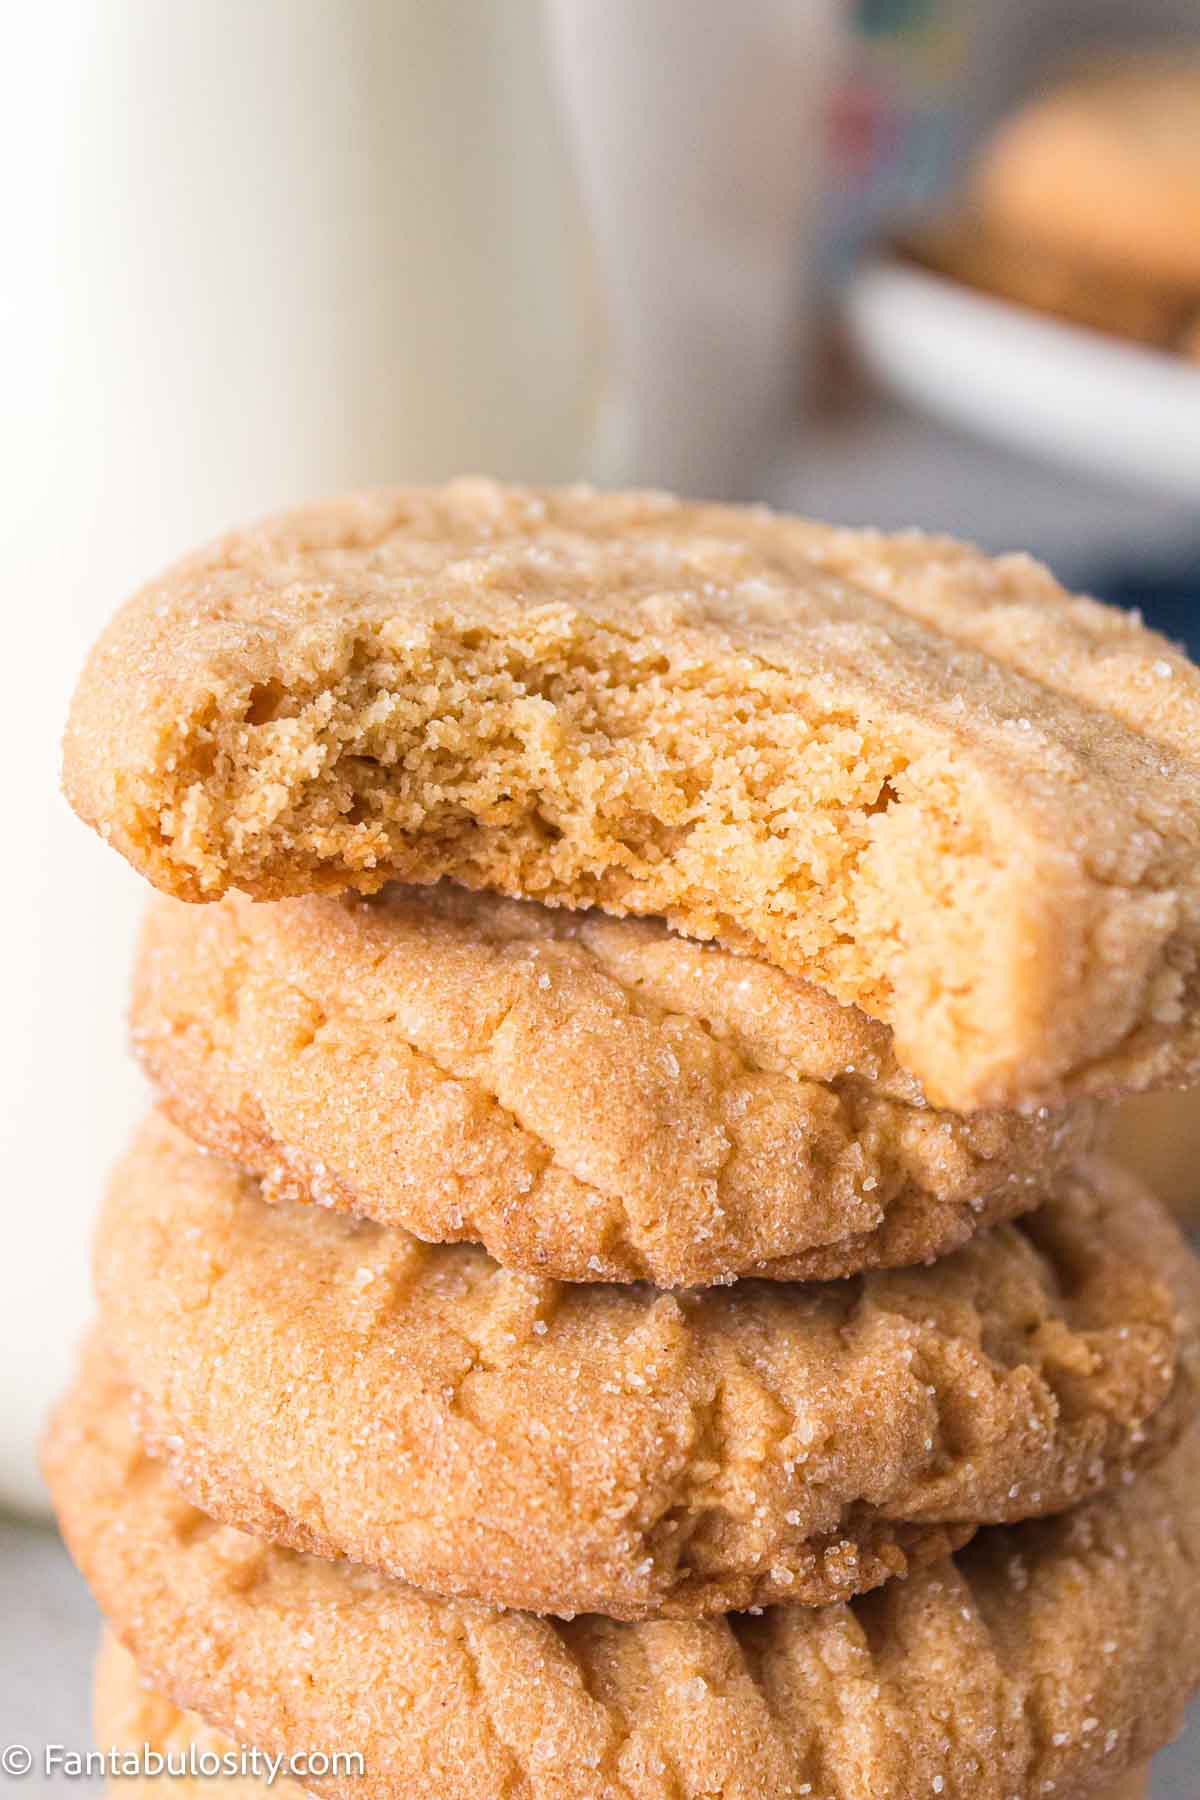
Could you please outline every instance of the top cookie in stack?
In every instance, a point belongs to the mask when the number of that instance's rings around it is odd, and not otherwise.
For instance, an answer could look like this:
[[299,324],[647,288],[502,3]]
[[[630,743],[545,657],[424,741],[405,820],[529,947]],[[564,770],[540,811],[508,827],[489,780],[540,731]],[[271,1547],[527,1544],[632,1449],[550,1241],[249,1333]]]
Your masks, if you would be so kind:
[[74,806],[165,892],[200,901],[236,888],[258,899],[438,879],[559,904],[651,915],[806,977],[893,1028],[896,1057],[940,1107],[998,1107],[1186,1077],[1200,1068],[1200,671],[1133,617],[1068,595],[1025,557],[992,560],[940,539],[841,532],[760,511],[687,505],[662,496],[528,492],[475,481],[315,505],[216,543],[149,586],[119,613],[90,659],[68,723],[64,778]]
[[[66,784],[75,806],[165,892],[152,905],[134,974],[133,1039],[163,1107],[115,1173],[96,1242],[101,1322],[47,1452],[65,1530],[117,1633],[168,1699],[270,1751],[295,1751],[309,1729],[362,1735],[371,1796],[673,1796],[1083,1800],[1155,1750],[1200,1674],[1200,1645],[1178,1623],[1192,1601],[1200,1271],[1159,1205],[1094,1152],[1106,1098],[1200,1073],[1200,672],[1137,620],[1066,594],[1036,565],[910,534],[894,538],[655,496],[512,490],[478,481],[327,503],[231,537],[173,569],[119,613],[88,664],[67,729]],[[1130,1519],[1157,1521],[1131,1597]]]

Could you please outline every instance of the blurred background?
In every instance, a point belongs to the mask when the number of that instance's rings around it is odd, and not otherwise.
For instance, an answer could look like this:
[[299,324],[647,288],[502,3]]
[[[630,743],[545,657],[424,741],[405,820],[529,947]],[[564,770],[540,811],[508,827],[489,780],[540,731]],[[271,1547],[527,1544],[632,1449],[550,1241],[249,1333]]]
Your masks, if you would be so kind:
[[[465,0],[45,0],[10,17],[0,129],[6,226],[2,561],[16,640],[2,720],[11,824],[0,941],[5,1001],[0,1148],[8,1204],[0,1306],[0,1734],[84,1743],[93,1613],[44,1518],[33,1445],[87,1312],[87,1231],[104,1173],[143,1100],[123,1052],[124,979],[140,884],[57,800],[57,737],[83,651],[117,601],[165,561],[232,522],[322,491],[480,470],[529,480],[656,484],[719,497],[760,499],[842,523],[936,528],[1044,557],[1064,581],[1130,606],[1200,650],[1200,0]],[[1186,1208],[1200,1182],[1200,1127],[1190,1102],[1171,1096],[1130,1112],[1124,1141]],[[1196,1742],[1163,1756],[1155,1799],[1195,1797]]]

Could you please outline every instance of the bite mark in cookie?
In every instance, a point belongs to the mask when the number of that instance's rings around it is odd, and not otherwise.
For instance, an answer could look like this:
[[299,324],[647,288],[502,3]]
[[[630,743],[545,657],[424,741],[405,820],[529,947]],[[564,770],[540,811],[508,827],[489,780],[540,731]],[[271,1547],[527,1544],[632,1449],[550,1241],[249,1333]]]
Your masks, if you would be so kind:
[[990,558],[944,539],[841,531],[761,510],[689,505],[661,495],[525,490],[474,481],[327,501],[230,536],[176,566],[120,611],[92,655],[74,701],[65,744],[64,780],[74,807],[166,892],[201,901],[238,887],[258,898],[441,878],[558,903],[664,917],[690,935],[755,952],[894,1026],[897,1054],[935,1104],[964,1109],[1049,1098],[1066,1088],[1143,1087],[1200,1067],[1200,674],[1173,646],[1129,615],[1068,594],[1026,557]]

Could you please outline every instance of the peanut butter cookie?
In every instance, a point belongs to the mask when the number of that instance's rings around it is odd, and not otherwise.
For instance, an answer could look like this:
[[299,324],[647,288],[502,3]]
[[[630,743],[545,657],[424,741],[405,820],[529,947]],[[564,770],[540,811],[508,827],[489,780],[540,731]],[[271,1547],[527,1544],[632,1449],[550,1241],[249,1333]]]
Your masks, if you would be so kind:
[[896,1065],[887,1028],[772,965],[674,935],[658,923],[553,909],[448,887],[257,904],[235,895],[205,908],[162,899],[150,911],[135,972],[132,1023],[135,1048],[167,1111],[193,1138],[259,1174],[269,1191],[406,1227],[428,1242],[480,1241],[505,1267],[573,1281],[648,1279],[660,1287],[709,1284],[752,1272],[778,1279],[826,1279],[873,1266],[909,1265],[952,1251],[981,1228],[1030,1208],[1094,1137],[1094,1104],[963,1117],[926,1107],[917,1083]]
[[[257,1778],[252,1766],[243,1772],[244,1747],[226,1734],[204,1723],[197,1714],[180,1710],[149,1687],[133,1659],[112,1634],[104,1632],[95,1668],[93,1717],[96,1745],[105,1754],[115,1751],[145,1763],[147,1749],[167,1761],[163,1773],[134,1774],[123,1770],[119,1779],[108,1784],[109,1800],[305,1800],[306,1788],[282,1773],[269,1780],[269,1766]],[[213,1758],[231,1770],[230,1774],[211,1773]]]
[[717,1620],[624,1625],[593,1616],[558,1622],[425,1596],[385,1576],[281,1549],[212,1522],[189,1505],[139,1445],[125,1394],[94,1359],[59,1414],[46,1447],[46,1467],[69,1545],[111,1624],[155,1689],[223,1731],[272,1753],[335,1748],[362,1756],[365,1772],[321,1787],[339,1800],[667,1800],[909,1800],[926,1795],[955,1800],[1092,1800],[1172,1737],[1200,1674],[1200,1437],[1193,1431],[1161,1466],[1056,1520],[981,1533],[970,1548],[864,1599],[819,1609],[784,1607]]
[[660,916],[690,935],[759,954],[895,1027],[896,1055],[939,1107],[1001,1107],[1075,1088],[1144,1087],[1200,1068],[1200,672],[1133,616],[1068,594],[1026,557],[988,558],[944,539],[838,531],[765,511],[684,504],[664,495],[522,490],[480,480],[327,501],[229,536],[170,570],[121,610],[92,654],[73,704],[65,744],[65,784],[73,806],[165,891],[199,901],[238,887],[257,898],[440,878],[562,904]]
[[748,1282],[696,1291],[558,1284],[504,1271],[473,1246],[428,1247],[404,1232],[260,1201],[254,1181],[197,1149],[164,1121],[151,1121],[117,1172],[99,1226],[96,1276],[109,1338],[138,1399],[143,1435],[205,1511],[284,1543],[381,1568],[423,1587],[546,1612],[692,1616],[776,1601],[817,1604],[865,1590],[964,1539],[977,1524],[1055,1511],[1113,1482],[1128,1464],[1165,1449],[1194,1402],[1198,1266],[1165,1213],[1126,1175],[1096,1163],[1063,1180],[1059,1194],[1020,1226],[1001,1226],[935,1266],[817,1285]]
[[[197,1714],[180,1710],[147,1687],[133,1658],[110,1633],[105,1633],[97,1662],[95,1688],[96,1739],[102,1748],[110,1746],[139,1755],[147,1745],[162,1755],[185,1759],[190,1751],[239,1760],[240,1748],[233,1739],[205,1724]],[[265,1781],[174,1778],[170,1800],[263,1800],[268,1792],[280,1800],[302,1800],[304,1790],[294,1781],[280,1775],[269,1789]],[[1142,1769],[1099,1791],[1089,1790],[1090,1800],[1149,1800],[1148,1771]],[[162,1800],[161,1789],[151,1781],[123,1779],[112,1800]]]
[[1035,255],[1045,249],[1084,262],[1099,281],[1137,277],[1170,289],[1200,292],[1200,57],[1178,44],[1166,55],[1121,55],[1103,61],[1039,95],[1003,122],[981,158],[971,186],[985,217]]

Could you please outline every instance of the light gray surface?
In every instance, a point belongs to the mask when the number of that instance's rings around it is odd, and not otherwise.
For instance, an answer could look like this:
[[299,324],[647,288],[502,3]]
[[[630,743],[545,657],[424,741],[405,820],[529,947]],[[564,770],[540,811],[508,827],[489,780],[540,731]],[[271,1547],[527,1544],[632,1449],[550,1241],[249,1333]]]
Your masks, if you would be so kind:
[[[0,1749],[12,1743],[27,1744],[40,1764],[42,1746],[52,1742],[83,1750],[90,1745],[89,1682],[98,1626],[96,1610],[56,1535],[43,1528],[0,1518]],[[1193,1708],[1188,1733],[1156,1760],[1152,1800],[1200,1800],[1200,1704]],[[47,1778],[36,1771],[22,1782],[0,1780],[0,1789],[15,1798],[97,1791],[98,1784],[56,1776]]]
[[[56,1534],[49,1529],[0,1516],[0,1751],[12,1744],[27,1745],[40,1765],[44,1746],[54,1743],[83,1751],[91,1745],[90,1694],[91,1664],[99,1629],[96,1608]],[[0,1775],[0,1791],[32,1800],[38,1795],[99,1792],[101,1784],[43,1775],[37,1767],[21,1781]]]
[[760,497],[776,505],[838,524],[896,529],[914,526],[967,538],[993,553],[1024,548],[1049,563],[1061,580],[1084,582],[1113,559],[1128,567],[1194,548],[1200,531],[1194,506],[1020,456],[875,396],[845,420],[808,424],[779,446],[758,479]]

